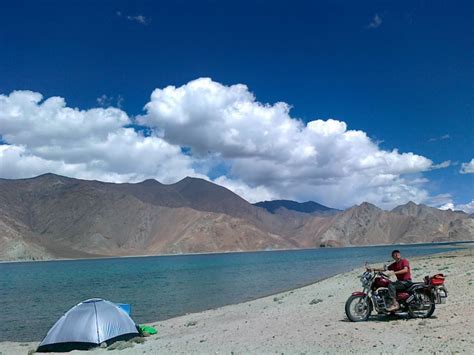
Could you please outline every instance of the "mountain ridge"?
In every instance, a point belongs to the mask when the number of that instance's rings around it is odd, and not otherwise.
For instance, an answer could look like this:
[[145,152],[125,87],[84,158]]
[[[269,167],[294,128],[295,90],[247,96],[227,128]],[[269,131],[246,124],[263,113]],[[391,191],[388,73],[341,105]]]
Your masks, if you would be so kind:
[[474,218],[463,212],[443,211],[427,206],[410,203],[385,211],[368,202],[340,211],[309,201],[305,204],[287,200],[274,203],[277,208],[271,213],[267,209],[253,205],[226,188],[202,179],[187,177],[173,184],[164,184],[152,179],[136,183],[114,183],[70,178],[53,174],[45,174],[34,178],[13,180],[0,178],[0,260],[72,258],[82,257],[169,254],[177,253],[239,251],[308,248],[324,246],[340,246],[466,240],[474,239]]
[[255,203],[252,205],[266,209],[269,212],[273,214],[278,213],[279,209],[284,209],[301,213],[318,214],[330,214],[340,212],[340,210],[328,207],[313,201],[299,202],[291,200],[273,200],[269,201],[263,201]]

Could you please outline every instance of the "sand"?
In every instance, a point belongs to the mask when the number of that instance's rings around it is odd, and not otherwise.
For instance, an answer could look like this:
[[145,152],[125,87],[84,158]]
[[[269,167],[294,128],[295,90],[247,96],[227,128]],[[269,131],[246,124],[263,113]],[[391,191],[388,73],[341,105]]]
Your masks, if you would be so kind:
[[[344,304],[351,292],[361,288],[358,276],[363,272],[361,268],[294,290],[248,302],[183,316],[150,324],[157,328],[159,334],[145,338],[143,343],[120,344],[114,350],[96,349],[91,353],[146,354],[202,354],[271,354],[356,353],[360,354],[421,353],[474,353],[474,249],[465,250],[412,259],[411,264],[415,280],[421,280],[425,275],[441,272],[447,275],[446,285],[450,294],[446,304],[438,305],[432,319],[411,319],[404,317],[373,316],[367,322],[349,323],[344,312]],[[36,347],[37,343],[25,343],[3,342],[0,346],[0,354],[26,354]],[[75,350],[72,354],[85,354]]]

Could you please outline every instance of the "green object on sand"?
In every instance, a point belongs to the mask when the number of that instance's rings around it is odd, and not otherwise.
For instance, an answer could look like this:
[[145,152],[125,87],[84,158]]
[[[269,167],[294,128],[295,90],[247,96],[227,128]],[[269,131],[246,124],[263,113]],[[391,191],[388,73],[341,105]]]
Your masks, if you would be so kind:
[[139,325],[139,327],[142,333],[145,332],[151,335],[153,335],[157,333],[157,330],[153,327],[145,325]]

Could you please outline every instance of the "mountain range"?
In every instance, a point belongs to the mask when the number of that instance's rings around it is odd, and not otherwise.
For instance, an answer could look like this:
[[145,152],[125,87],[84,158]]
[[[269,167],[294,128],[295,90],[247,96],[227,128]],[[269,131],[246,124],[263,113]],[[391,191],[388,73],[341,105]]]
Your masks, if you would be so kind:
[[460,211],[445,211],[411,202],[386,211],[366,202],[343,211],[330,208],[311,201],[303,203],[285,200],[260,202],[253,205],[228,189],[205,180],[188,177],[174,184],[166,185],[152,179],[133,184],[129,183],[120,184],[74,179],[49,173],[34,178],[13,180],[0,178],[0,260],[24,260],[188,253],[287,249],[382,244],[474,240],[474,217]]

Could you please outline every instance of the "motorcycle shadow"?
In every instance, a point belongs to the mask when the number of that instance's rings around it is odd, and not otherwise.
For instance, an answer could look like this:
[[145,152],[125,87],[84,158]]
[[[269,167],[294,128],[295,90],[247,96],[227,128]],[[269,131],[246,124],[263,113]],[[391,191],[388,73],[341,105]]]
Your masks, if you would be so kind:
[[[389,322],[400,320],[410,321],[411,320],[418,320],[423,318],[416,318],[410,317],[408,313],[398,313],[394,314],[372,314],[366,322],[384,323]],[[343,322],[353,323],[352,321],[347,318],[345,318],[338,321]],[[437,319],[437,317],[436,316],[432,316],[428,319]]]

